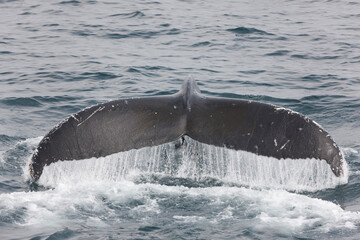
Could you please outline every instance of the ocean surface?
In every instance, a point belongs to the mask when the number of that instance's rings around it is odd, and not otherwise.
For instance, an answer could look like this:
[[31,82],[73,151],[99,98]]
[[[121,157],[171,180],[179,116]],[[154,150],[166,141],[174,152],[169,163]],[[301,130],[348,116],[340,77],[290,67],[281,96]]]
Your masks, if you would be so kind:
[[[34,1],[0,0],[0,239],[267,239],[360,239],[360,2],[348,0],[293,1],[289,0],[260,1],[202,0],[166,1],[64,0]],[[176,142],[112,155],[104,158],[57,163],[45,168],[38,183],[31,182],[27,166],[34,150],[44,135],[65,118],[89,106],[120,98],[172,94],[179,90],[183,81],[190,76],[195,78],[205,96],[228,97],[265,102],[292,109],[313,119],[327,130],[343,151],[348,167],[345,178],[339,179],[329,173],[328,165],[321,161],[274,160],[242,152],[236,152],[195,142],[189,138],[179,149]],[[242,165],[240,174],[233,173],[237,163]],[[312,179],[315,169],[318,174]]]

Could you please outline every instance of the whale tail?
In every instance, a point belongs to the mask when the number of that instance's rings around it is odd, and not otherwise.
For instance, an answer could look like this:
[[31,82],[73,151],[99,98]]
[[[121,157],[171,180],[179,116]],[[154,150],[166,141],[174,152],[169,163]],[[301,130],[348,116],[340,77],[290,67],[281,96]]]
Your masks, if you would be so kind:
[[58,161],[83,159],[106,156],[115,153],[150,146],[154,146],[174,141],[186,135],[193,139],[202,143],[238,150],[242,150],[269,157],[299,159],[315,158],[326,161],[335,175],[339,177],[343,175],[343,157],[337,145],[323,128],[308,118],[296,112],[269,104],[230,98],[215,98],[202,95],[195,81],[190,78],[184,82],[180,91],[172,95],[122,99],[101,104],[87,108],[67,118],[47,134],[39,144],[32,157],[30,168],[31,177],[35,181],[39,179],[45,166]]

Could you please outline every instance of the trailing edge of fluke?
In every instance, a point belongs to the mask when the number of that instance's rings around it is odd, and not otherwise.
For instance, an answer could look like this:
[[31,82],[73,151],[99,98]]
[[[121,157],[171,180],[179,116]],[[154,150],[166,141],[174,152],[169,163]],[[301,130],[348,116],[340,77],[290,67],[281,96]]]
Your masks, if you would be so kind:
[[42,173],[44,166],[62,160],[77,160],[105,156],[115,153],[150,146],[154,146],[174,141],[185,135],[202,143],[250,152],[260,155],[278,158],[304,159],[313,158],[326,161],[335,175],[339,177],[343,175],[343,167],[344,159],[338,147],[327,132],[315,122],[300,114],[290,110],[263,103],[238,99],[209,97],[202,95],[195,81],[190,78],[184,82],[180,91],[172,95],[122,99],[108,102],[87,108],[69,117],[53,129],[42,139],[34,153],[30,165],[30,173],[33,180],[38,180]]

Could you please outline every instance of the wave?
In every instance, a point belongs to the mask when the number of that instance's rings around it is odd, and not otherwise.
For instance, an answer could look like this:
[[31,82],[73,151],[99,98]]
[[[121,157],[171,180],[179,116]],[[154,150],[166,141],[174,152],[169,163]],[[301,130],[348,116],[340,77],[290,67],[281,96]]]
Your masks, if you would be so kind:
[[0,135],[0,145],[2,149],[0,152],[0,170],[1,174],[0,183],[0,195],[4,192],[19,191],[23,191],[29,188],[26,182],[26,178],[22,177],[26,174],[29,174],[28,166],[30,159],[31,155],[40,141],[42,137],[24,139],[19,137],[11,137],[4,135]]
[[63,95],[65,96],[42,96],[24,97],[14,98],[16,97],[11,97],[3,99],[0,100],[0,104],[2,104],[8,106],[29,107],[40,107],[48,103],[57,103],[64,102],[68,103],[79,99],[80,98],[76,97],[69,96]]
[[[136,221],[137,224],[129,224],[126,228],[127,232],[135,233],[158,228],[164,232],[172,232],[183,224],[191,224],[196,227],[211,226],[215,233],[226,230],[224,226],[230,225],[229,234],[234,234],[232,223],[237,225],[236,231],[273,232],[289,237],[304,231],[309,231],[323,234],[337,230],[355,231],[360,221],[360,214],[343,210],[340,206],[330,202],[280,190],[257,190],[245,188],[228,187],[189,188],[181,186],[167,186],[156,184],[137,184],[128,181],[116,182],[100,182],[94,180],[74,184],[60,185],[55,189],[38,192],[24,192],[6,193],[0,195],[0,225],[12,223],[13,227],[22,229],[19,233],[25,234],[24,228],[34,230],[33,226],[42,226],[36,231],[42,231],[67,226],[75,232],[84,225],[107,232],[112,233],[114,224],[126,224],[130,221]],[[176,231],[187,231],[189,228],[181,228]],[[122,237],[126,236],[126,232],[123,232]],[[116,229],[117,235],[120,229]],[[183,237],[185,233],[181,233]]]
[[0,51],[0,54],[13,54],[13,52],[9,51]]
[[252,34],[269,35],[274,35],[265,31],[254,28],[240,27],[238,27],[236,28],[227,29],[227,31],[235,33],[241,35]]
[[200,47],[207,46],[211,45],[211,42],[207,41],[202,41],[204,42],[199,42],[192,45],[190,46],[193,47]]
[[108,33],[102,36],[102,37],[112,39],[134,38],[142,38],[146,39],[154,37],[161,35],[175,35],[180,34],[180,29],[174,28],[170,29],[163,30],[157,31],[141,30],[137,30],[126,33],[128,32],[125,31],[121,33],[117,33],[116,31],[111,31],[111,33]]
[[288,54],[289,53],[291,52],[287,50],[277,50],[277,51],[266,54],[264,55],[269,56],[284,56]]
[[57,4],[65,5],[68,4],[73,5],[77,5],[81,4],[81,2],[76,0],[71,0],[67,1],[62,1]]
[[133,11],[135,12],[125,13],[113,14],[108,17],[118,17],[129,18],[133,18],[137,17],[140,18],[145,16],[145,14],[143,12],[139,11]]
[[31,107],[38,107],[43,105],[40,102],[33,98],[29,97],[22,97],[18,98],[14,97],[11,97],[7,98],[0,100],[0,103],[9,106],[14,106]]
[[290,56],[293,58],[301,59],[305,59],[322,60],[332,60],[337,59],[341,56],[336,55],[320,56],[313,56],[306,54],[294,54]]

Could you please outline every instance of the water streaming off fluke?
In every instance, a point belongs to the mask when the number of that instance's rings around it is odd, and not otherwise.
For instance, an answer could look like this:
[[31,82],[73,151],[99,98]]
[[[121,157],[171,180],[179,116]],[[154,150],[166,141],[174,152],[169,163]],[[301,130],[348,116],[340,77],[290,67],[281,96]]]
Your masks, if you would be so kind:
[[339,178],[334,175],[326,161],[313,159],[278,159],[270,157],[266,157],[243,151],[237,151],[200,143],[188,137],[183,139],[154,147],[147,147],[115,154],[105,157],[74,161],[60,161],[45,167],[39,183],[46,186],[55,186],[61,183],[77,182],[90,180],[119,181],[126,179],[132,179],[137,176],[157,175],[163,177],[183,178],[195,181],[201,181],[205,179],[216,179],[225,184],[234,184],[255,187],[265,187],[301,191],[313,191],[326,188],[331,188],[347,182],[347,170],[344,177]]

